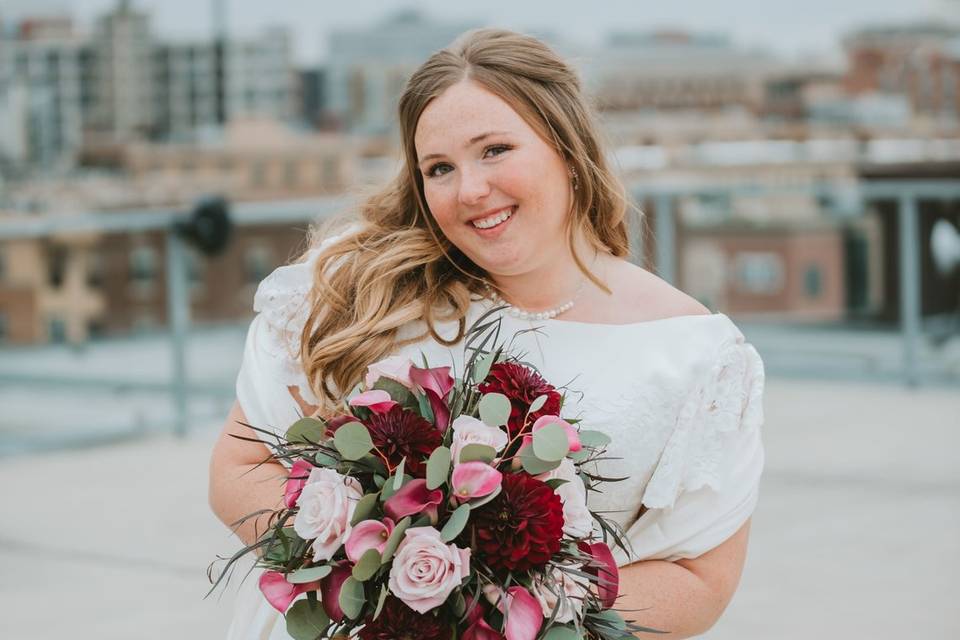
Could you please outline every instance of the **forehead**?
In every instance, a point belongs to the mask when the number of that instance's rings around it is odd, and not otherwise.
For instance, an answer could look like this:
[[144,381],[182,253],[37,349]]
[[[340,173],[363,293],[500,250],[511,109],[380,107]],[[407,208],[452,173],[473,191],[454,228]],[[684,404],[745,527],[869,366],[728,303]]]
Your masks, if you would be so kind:
[[421,115],[414,136],[414,142],[418,156],[434,153],[445,153],[462,146],[473,137],[492,130],[520,133],[533,133],[530,128],[519,114],[503,99],[471,81],[464,81],[451,86],[430,102]]

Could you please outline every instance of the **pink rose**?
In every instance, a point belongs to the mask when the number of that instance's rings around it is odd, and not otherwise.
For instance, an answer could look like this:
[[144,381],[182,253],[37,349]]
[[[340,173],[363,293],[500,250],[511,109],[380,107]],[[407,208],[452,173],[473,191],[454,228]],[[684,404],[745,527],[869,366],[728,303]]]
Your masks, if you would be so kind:
[[351,529],[350,523],[357,503],[363,495],[361,485],[355,478],[343,476],[331,469],[323,468],[315,468],[311,473],[297,500],[299,510],[294,519],[294,528],[297,534],[305,540],[313,540],[314,561],[330,560],[350,535]]
[[389,576],[389,590],[409,607],[422,614],[441,605],[469,573],[470,550],[457,548],[454,544],[446,544],[441,540],[439,531],[431,527],[415,527],[407,530],[395,554]]
[[[561,623],[572,622],[580,617],[583,607],[583,601],[587,594],[589,587],[585,580],[576,580],[573,575],[554,567],[551,573],[553,580],[551,585],[547,586],[542,579],[536,580],[531,589],[531,593],[541,606],[544,617],[549,618],[555,609],[558,611],[554,622]],[[560,598],[557,591],[562,591],[564,597]]]
[[391,356],[368,366],[365,378],[365,383],[368,389],[372,389],[377,380],[382,377],[396,381],[412,391],[416,388],[410,377],[410,368],[413,364],[409,359],[398,356]]
[[587,494],[585,486],[577,473],[573,462],[568,458],[564,458],[556,469],[536,477],[544,481],[552,479],[562,479],[568,481],[555,489],[555,493],[560,496],[563,505],[564,533],[573,538],[584,538],[592,532],[594,521],[587,504]]
[[455,465],[460,462],[460,453],[467,444],[480,444],[492,447],[495,451],[500,452],[506,445],[508,441],[508,435],[500,428],[491,427],[471,416],[461,415],[454,420],[452,424],[454,434],[451,445],[452,459]]

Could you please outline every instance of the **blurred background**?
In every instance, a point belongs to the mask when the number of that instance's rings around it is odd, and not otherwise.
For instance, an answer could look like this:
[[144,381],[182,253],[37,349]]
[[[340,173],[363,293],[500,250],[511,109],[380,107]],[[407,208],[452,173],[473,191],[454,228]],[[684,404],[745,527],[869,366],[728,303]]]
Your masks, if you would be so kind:
[[[309,224],[346,209],[362,191],[388,181],[398,168],[397,99],[408,76],[428,55],[471,27],[502,25],[544,38],[578,68],[601,120],[614,163],[644,219],[633,227],[633,259],[734,320],[760,351],[768,368],[766,497],[756,515],[752,550],[741,592],[711,637],[960,637],[955,584],[944,578],[960,564],[960,318],[960,1],[813,0],[793,4],[740,0],[674,3],[486,2],[481,6],[429,1],[355,3],[225,0],[1,0],[0,9],[0,508],[14,516],[0,523],[0,556],[19,571],[0,574],[3,637],[52,637],[66,631],[96,638],[221,635],[229,617],[228,602],[201,601],[205,562],[235,545],[205,507],[205,456],[234,398],[233,386],[257,283],[303,248]],[[59,492],[66,477],[72,496],[53,517],[34,493]],[[37,619],[36,601],[53,591],[70,615]],[[72,522],[69,541],[36,525],[54,517]],[[121,533],[104,549],[103,523]],[[103,590],[84,589],[92,572],[102,577]],[[900,498],[898,515],[888,515],[890,497]],[[33,491],[12,491],[29,476]],[[118,499],[131,511],[105,510]],[[142,591],[121,589],[134,576]]]

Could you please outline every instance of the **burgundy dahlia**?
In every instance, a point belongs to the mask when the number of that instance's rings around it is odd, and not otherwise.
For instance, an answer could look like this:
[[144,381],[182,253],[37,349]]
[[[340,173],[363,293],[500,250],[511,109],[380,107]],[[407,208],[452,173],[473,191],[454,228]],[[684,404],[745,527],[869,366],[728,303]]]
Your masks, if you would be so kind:
[[524,472],[503,475],[501,492],[494,500],[471,512],[471,529],[475,537],[478,557],[492,569],[521,570],[544,566],[553,555],[559,551],[564,522],[561,498],[545,483]]
[[373,413],[364,422],[374,444],[388,459],[392,467],[398,465],[402,459],[406,458],[405,471],[415,477],[424,477],[426,467],[425,460],[442,442],[442,435],[433,425],[418,414],[399,405],[395,405],[386,413],[381,414]]
[[368,620],[358,632],[359,640],[449,640],[451,636],[451,629],[449,621],[445,622],[441,617],[430,614],[421,614],[410,608],[395,596],[388,596],[381,612],[376,620]]
[[[532,369],[516,363],[502,362],[493,365],[487,377],[478,387],[480,393],[501,393],[511,401],[511,412],[507,426],[511,438],[522,432],[527,432],[537,418],[546,415],[559,415],[561,394]],[[531,414],[524,429],[524,419],[531,404],[538,396],[547,394],[547,400],[541,408]]]

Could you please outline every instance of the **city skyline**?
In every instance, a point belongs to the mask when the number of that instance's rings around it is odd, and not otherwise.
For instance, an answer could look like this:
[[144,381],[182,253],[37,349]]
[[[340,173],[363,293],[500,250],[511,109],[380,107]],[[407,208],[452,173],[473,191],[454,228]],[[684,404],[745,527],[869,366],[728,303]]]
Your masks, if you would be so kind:
[[[489,0],[481,8],[432,1],[386,0],[376,3],[324,6],[311,0],[286,0],[281,7],[242,0],[226,0],[228,29],[234,37],[251,36],[266,26],[279,25],[291,28],[296,63],[303,67],[327,62],[330,31],[368,26],[404,9],[414,9],[436,20],[552,32],[582,45],[598,44],[607,33],[617,30],[677,29],[728,35],[736,46],[749,49],[766,49],[785,57],[837,57],[842,35],[858,27],[944,17],[953,5],[953,16],[960,16],[956,0],[925,0],[920,3],[879,3],[866,0],[845,0],[839,3],[826,0],[810,0],[806,3],[772,6],[759,0],[736,0],[719,5],[703,0],[694,0],[680,4],[652,5],[639,9],[631,0],[607,0],[604,12],[583,11],[584,3],[570,1],[517,3],[506,0]],[[194,0],[133,0],[132,5],[150,12],[155,33],[165,39],[203,39],[211,35],[212,2],[198,3]],[[15,16],[59,10],[71,14],[83,30],[89,27],[95,18],[116,6],[116,0],[6,0],[4,13]]]

